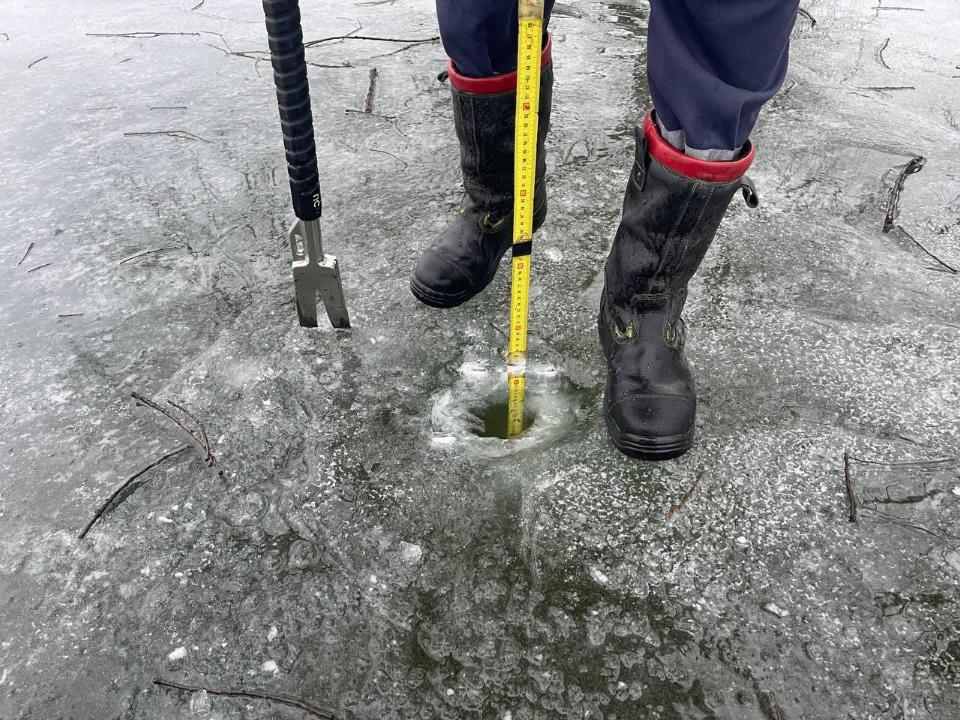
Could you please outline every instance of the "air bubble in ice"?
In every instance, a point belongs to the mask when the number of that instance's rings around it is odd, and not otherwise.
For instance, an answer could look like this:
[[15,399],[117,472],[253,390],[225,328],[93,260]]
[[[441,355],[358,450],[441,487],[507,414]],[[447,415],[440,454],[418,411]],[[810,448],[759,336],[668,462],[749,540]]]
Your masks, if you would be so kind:
[[305,540],[299,539],[291,544],[288,555],[288,563],[291,568],[300,569],[306,569],[316,564],[319,554],[319,550],[316,545]]

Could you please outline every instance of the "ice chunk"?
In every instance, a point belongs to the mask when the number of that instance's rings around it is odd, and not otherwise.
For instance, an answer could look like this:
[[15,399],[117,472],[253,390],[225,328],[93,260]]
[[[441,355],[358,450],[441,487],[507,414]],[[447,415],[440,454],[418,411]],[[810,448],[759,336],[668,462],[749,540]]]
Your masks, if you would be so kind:
[[419,545],[405,542],[400,542],[401,552],[401,559],[408,564],[415,564],[422,558],[422,549]]
[[191,714],[196,715],[203,715],[209,713],[212,709],[212,704],[208,694],[205,690],[201,690],[192,694],[189,705]]
[[609,581],[608,576],[598,569],[592,566],[589,570],[591,576],[597,583],[606,585]]
[[761,609],[782,619],[790,615],[789,611],[783,609],[773,602],[769,602],[761,606]]

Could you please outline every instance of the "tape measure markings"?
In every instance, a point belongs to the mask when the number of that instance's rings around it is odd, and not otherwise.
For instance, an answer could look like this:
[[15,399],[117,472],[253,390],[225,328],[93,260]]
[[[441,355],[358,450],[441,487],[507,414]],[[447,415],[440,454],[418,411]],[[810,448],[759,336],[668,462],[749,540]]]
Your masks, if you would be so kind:
[[[508,356],[508,437],[517,437],[523,430],[530,276],[539,117],[540,71],[542,35],[542,2],[521,1],[521,14],[519,31],[518,72],[515,149],[515,194],[510,337]],[[524,14],[534,13],[533,18]]]

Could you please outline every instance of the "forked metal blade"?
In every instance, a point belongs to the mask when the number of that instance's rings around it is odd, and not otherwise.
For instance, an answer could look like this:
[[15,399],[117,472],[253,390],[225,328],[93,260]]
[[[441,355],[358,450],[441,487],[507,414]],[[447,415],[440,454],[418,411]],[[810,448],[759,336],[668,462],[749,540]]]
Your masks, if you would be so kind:
[[319,220],[309,221],[296,220],[290,231],[289,236],[293,258],[292,266],[295,285],[297,309],[301,327],[318,327],[317,295],[319,295],[332,326],[339,329],[349,328],[350,324],[337,258],[323,253]]

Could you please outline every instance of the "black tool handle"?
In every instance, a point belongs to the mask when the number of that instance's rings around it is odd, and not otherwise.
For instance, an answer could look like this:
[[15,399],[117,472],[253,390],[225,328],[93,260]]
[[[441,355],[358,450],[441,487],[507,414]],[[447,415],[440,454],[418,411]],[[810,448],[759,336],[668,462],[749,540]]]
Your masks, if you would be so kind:
[[294,210],[297,217],[304,221],[316,220],[321,216],[322,208],[317,160],[299,5],[299,0],[263,0],[270,50],[278,101]]

